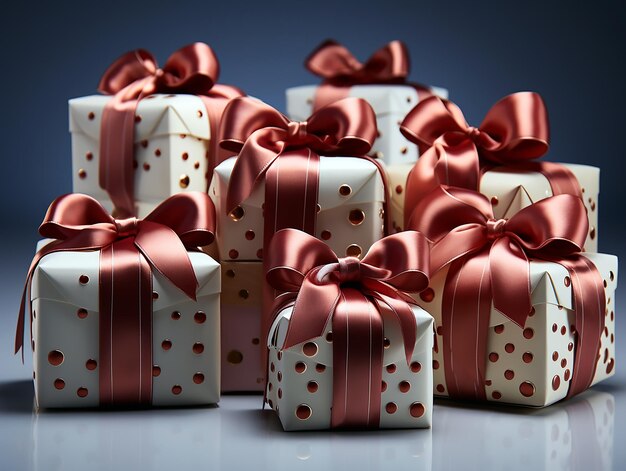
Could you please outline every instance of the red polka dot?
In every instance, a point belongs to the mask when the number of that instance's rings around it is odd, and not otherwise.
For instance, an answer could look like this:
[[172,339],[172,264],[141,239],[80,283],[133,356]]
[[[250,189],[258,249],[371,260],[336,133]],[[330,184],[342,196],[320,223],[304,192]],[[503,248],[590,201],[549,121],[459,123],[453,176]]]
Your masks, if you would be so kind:
[[494,331],[496,334],[500,334],[504,332],[504,325],[501,324],[494,327]]
[[318,363],[315,368],[318,373],[321,373],[325,371],[326,370],[326,366],[322,364]]
[[79,389],[78,387],[77,393],[78,397],[83,398],[88,396],[88,389],[84,387],[80,387]]
[[552,380],[552,388],[554,391],[558,390],[558,389],[560,385],[560,377],[557,375],[555,375]]
[[235,249],[231,249],[229,252],[229,258],[233,259],[237,259],[239,256],[239,252]]
[[255,232],[251,230],[247,230],[245,234],[245,238],[248,240],[253,240],[255,237]]
[[527,397],[531,397],[535,392],[535,387],[533,383],[527,381],[520,383],[519,389],[520,393],[524,396]]
[[303,352],[306,356],[311,357],[316,355],[318,351],[318,345],[313,342],[307,342],[303,347]]
[[270,371],[273,372],[275,371],[275,364],[272,362],[270,365]]
[[302,404],[297,407],[296,412],[296,417],[301,420],[306,420],[311,416],[312,412],[311,408],[307,405],[306,404]]
[[172,342],[168,339],[166,339],[162,341],[162,349],[168,351],[166,350],[170,350],[172,347]]
[[409,391],[411,387],[410,383],[407,381],[401,381],[398,386],[399,390],[403,393],[405,393]]
[[566,335],[567,331],[567,330],[566,326],[562,326],[561,329],[561,333],[562,335]]
[[282,390],[280,387],[277,392],[277,395],[279,399],[282,399]]
[[504,373],[504,377],[508,380],[512,380],[514,377],[514,371],[512,370],[506,370]]
[[157,377],[160,376],[161,372],[161,368],[159,366],[155,365],[154,365],[152,369],[152,375],[153,377]]
[[194,322],[201,324],[205,322],[207,317],[205,312],[201,311],[197,311],[194,315]]
[[79,278],[79,283],[83,285],[86,285],[89,281],[89,277],[86,275],[81,275]]
[[511,353],[515,350],[515,346],[511,343],[507,343],[505,346],[505,350],[507,353]]
[[442,326],[438,326],[436,329],[437,336],[438,335],[443,336],[443,328]]
[[557,332],[558,327],[556,323],[555,322],[552,326],[552,330],[553,332]]
[[427,288],[419,294],[420,298],[425,302],[432,302],[434,298],[435,294],[433,289],[429,287],[430,288]]
[[489,355],[489,360],[494,363],[498,361],[499,357],[499,355],[495,352],[491,352]]
[[331,232],[327,230],[323,230],[321,233],[321,236],[322,240],[329,240],[332,236]]
[[387,388],[387,383],[384,381],[382,381],[381,386],[381,392],[385,392]]
[[388,414],[394,414],[397,410],[397,406],[395,403],[391,402],[390,402],[386,404],[385,409]]
[[61,365],[64,361],[64,354],[59,350],[53,350],[49,352],[48,357],[48,362],[53,366],[57,366]]
[[552,359],[553,361],[557,361],[559,357],[559,355],[557,351],[554,351],[552,355]]
[[433,360],[433,369],[435,370],[439,369],[439,362],[437,360]]
[[571,373],[569,369],[566,369],[563,377],[566,382],[569,381]]
[[63,379],[59,378],[57,378],[54,382],[54,386],[57,390],[61,390],[65,388],[65,382]]
[[411,404],[409,411],[410,411],[410,415],[415,418],[418,418],[423,416],[425,412],[425,408],[422,403],[417,402],[415,402]]
[[525,330],[524,328],[523,334],[524,338],[528,339],[532,339],[534,335],[534,330],[531,328],[526,328]]
[[418,362],[413,362],[410,364],[410,368],[413,373],[418,373],[421,369],[421,364]]
[[525,363],[531,363],[533,359],[534,358],[532,353],[530,352],[525,352],[522,357],[522,358]]
[[79,310],[78,308],[77,314],[78,318],[83,319],[85,319],[87,316],[88,318],[88,312],[86,309],[82,308],[80,308]]
[[567,363],[567,359],[565,358],[564,357],[561,361],[561,367],[564,368],[566,367]]
[[198,342],[197,342],[193,345],[192,350],[195,354],[199,354],[203,353],[204,349],[204,345],[202,343]]
[[396,368],[397,369],[395,364],[389,364],[388,366],[387,364],[386,371],[391,374],[392,374],[396,372]]
[[445,388],[443,384],[438,384],[436,387],[437,392],[442,393],[445,391]]
[[319,387],[317,382],[313,381],[309,381],[307,384],[307,390],[311,393],[316,393]]
[[572,351],[574,346],[574,345],[571,341],[568,345],[568,351]]
[[[615,362],[613,358],[611,358],[611,359],[607,365],[606,370],[606,374],[610,374],[613,371]],[[569,371],[568,369],[567,371]]]
[[493,391],[492,394],[492,398],[498,400],[502,397],[501,393],[498,391]]
[[96,360],[92,359],[88,359],[86,363],[86,368],[91,371],[95,370],[97,368],[97,364]]
[[282,372],[279,371],[277,374],[277,378],[280,383],[282,380]]
[[306,364],[302,362],[297,362],[295,365],[295,371],[300,374],[304,373],[306,370]]
[[197,373],[193,375],[193,382],[196,384],[201,384],[204,382],[205,378],[204,374],[200,373]]
[[179,385],[174,385],[171,390],[174,395],[178,395],[182,393],[182,387]]

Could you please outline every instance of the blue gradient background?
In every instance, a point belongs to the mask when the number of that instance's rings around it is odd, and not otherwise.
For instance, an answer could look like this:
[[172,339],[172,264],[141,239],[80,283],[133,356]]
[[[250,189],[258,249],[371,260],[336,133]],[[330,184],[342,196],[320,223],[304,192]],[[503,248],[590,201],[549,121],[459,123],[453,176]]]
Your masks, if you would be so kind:
[[[599,235],[601,251],[626,256],[623,240],[626,193],[624,169],[625,96],[626,12],[621,1],[571,2],[529,1],[524,2],[364,1],[308,2],[170,1],[16,2],[4,7],[0,19],[0,35],[2,39],[0,171],[0,216],[4,222],[0,235],[0,372],[2,379],[28,379],[30,371],[11,356],[12,336],[22,283],[38,237],[36,229],[53,197],[71,191],[71,166],[67,99],[94,93],[103,70],[124,51],[141,47],[151,50],[161,63],[178,47],[196,41],[208,42],[215,50],[222,65],[221,82],[235,85],[283,110],[286,87],[318,82],[303,66],[303,59],[321,41],[331,36],[347,45],[361,60],[392,38],[404,40],[412,53],[412,80],[449,88],[451,98],[462,107],[470,123],[478,124],[490,106],[504,95],[525,89],[541,93],[549,108],[552,136],[549,160],[597,165],[602,168]],[[626,439],[623,361],[626,329],[618,322],[618,376],[597,389],[613,392],[618,400],[615,437],[617,463],[626,458],[622,440]],[[27,408],[33,391],[23,382],[15,396],[2,395],[3,412]],[[28,454],[28,443],[19,443],[12,452]],[[617,295],[620,307],[624,305],[624,288]],[[0,424],[0,438],[7,437]]]

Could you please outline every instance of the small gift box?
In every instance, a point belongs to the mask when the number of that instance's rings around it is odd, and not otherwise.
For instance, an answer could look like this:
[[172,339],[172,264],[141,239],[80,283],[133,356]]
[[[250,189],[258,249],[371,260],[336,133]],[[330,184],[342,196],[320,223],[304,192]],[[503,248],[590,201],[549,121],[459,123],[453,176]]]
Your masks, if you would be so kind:
[[417,428],[430,426],[432,410],[432,375],[433,318],[416,305],[404,291],[420,292],[428,283],[428,246],[424,237],[413,231],[392,235],[374,244],[362,260],[353,257],[339,258],[321,241],[296,230],[284,229],[275,235],[270,246],[267,279],[278,291],[298,291],[278,297],[274,321],[267,340],[269,351],[266,402],[276,411],[285,430],[307,430],[337,428]]
[[417,203],[439,184],[461,187],[479,191],[491,200],[495,218],[509,217],[525,207],[544,198],[560,194],[569,194],[582,198],[586,207],[589,224],[588,236],[583,248],[590,252],[597,252],[597,209],[599,189],[599,168],[582,165],[560,164],[535,160],[547,152],[549,138],[547,109],[540,95],[530,92],[520,92],[505,97],[494,105],[478,128],[468,125],[460,109],[454,103],[435,97],[429,97],[417,105],[402,122],[401,131],[409,140],[426,150],[408,176],[405,191],[405,223]]
[[195,43],[174,53],[160,70],[149,51],[139,50],[127,53],[110,66],[102,78],[98,90],[104,94],[77,98],[69,101],[70,128],[72,142],[73,191],[92,195],[110,211],[114,208],[118,217],[145,216],[164,199],[173,194],[186,191],[206,191],[214,167],[226,156],[217,146],[218,126],[223,110],[230,99],[243,94],[234,87],[218,84],[219,64],[211,48],[204,43]]
[[333,41],[325,41],[307,59],[305,63],[308,70],[324,79],[323,83],[319,86],[314,85],[289,88],[286,92],[287,112],[293,120],[303,120],[318,109],[339,99],[349,96],[362,98],[370,103],[376,114],[378,133],[370,154],[390,165],[413,163],[417,160],[418,150],[399,131],[398,126],[409,111],[419,102],[434,93],[444,98],[448,96],[447,90],[437,87],[427,87],[407,81],[409,73],[409,55],[406,46],[400,41],[392,41],[376,52],[364,63],[360,63],[347,48]]
[[[261,391],[264,385],[258,381],[264,358],[265,342],[251,344],[251,340],[265,337],[270,322],[264,318],[253,322],[261,329],[251,338],[254,310],[264,317],[261,303],[251,302],[251,294],[264,287],[262,260],[274,231],[288,227],[303,230],[325,241],[338,253],[359,257],[386,233],[386,182],[379,163],[365,156],[375,136],[375,119],[371,108],[362,99],[350,98],[332,104],[313,115],[304,123],[291,122],[275,110],[260,102],[249,98],[237,98],[229,104],[222,122],[222,145],[239,155],[221,163],[215,170],[209,193],[215,203],[217,212],[217,243],[221,260],[230,267],[235,276],[228,278],[228,269],[223,270],[225,285],[232,286],[232,296],[225,296],[222,301],[223,316],[230,316],[223,321],[222,342],[223,351],[234,352],[232,359],[244,358],[238,365],[228,361],[228,355],[223,361],[224,391],[250,390],[251,385]],[[256,281],[244,283],[237,273],[249,281],[251,273],[256,273]],[[272,303],[271,291],[260,296]],[[257,353],[255,358],[245,355],[243,350]],[[239,321],[247,323],[244,329]]]
[[[214,209],[208,195],[196,192],[176,195],[165,201],[143,220],[132,219],[114,220],[97,201],[86,195],[74,194],[60,197],[52,204],[40,229],[41,235],[56,240],[41,245],[30,268],[26,289],[30,286],[31,325],[36,402],[39,408],[118,406],[178,406],[216,403],[219,399],[219,300],[220,284],[219,265],[204,252],[190,251],[213,240]],[[25,302],[23,298],[17,335],[16,352],[21,348],[25,324]]]
[[570,397],[613,375],[615,363],[615,292],[617,281],[617,258],[610,255],[580,252],[587,230],[585,209],[580,199],[570,195],[558,195],[544,199],[521,210],[509,219],[495,219],[488,199],[479,193],[460,188],[439,187],[425,197],[415,209],[407,227],[423,232],[432,241],[431,264],[432,275],[430,287],[415,298],[418,304],[434,316],[437,329],[437,346],[433,361],[435,394],[456,399],[483,400],[539,407]]

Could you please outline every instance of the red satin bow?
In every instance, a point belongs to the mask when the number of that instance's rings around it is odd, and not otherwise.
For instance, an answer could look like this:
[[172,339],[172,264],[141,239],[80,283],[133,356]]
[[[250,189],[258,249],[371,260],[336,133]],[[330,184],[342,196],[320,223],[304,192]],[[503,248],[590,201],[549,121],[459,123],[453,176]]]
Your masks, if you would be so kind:
[[225,111],[221,125],[221,147],[239,154],[231,175],[227,198],[227,207],[229,212],[248,198],[254,188],[277,158],[287,151],[302,149],[325,155],[363,156],[369,151],[377,133],[375,114],[366,101],[358,98],[347,98],[323,108],[315,113],[304,123],[293,122],[271,107],[259,101],[247,98],[236,98],[230,102]]
[[546,175],[553,189],[553,194],[569,194],[580,196],[579,186],[574,176],[565,168],[557,164],[528,162],[543,155],[548,149],[549,127],[546,107],[540,95],[532,92],[520,92],[504,97],[492,107],[479,127],[468,125],[460,109],[452,102],[433,96],[423,100],[406,116],[400,128],[405,137],[419,146],[423,153],[408,178],[407,182],[405,219],[410,216],[410,210],[435,187],[440,184],[478,190],[481,173],[494,165],[515,164],[517,168],[541,172]]
[[604,328],[606,302],[601,276],[594,265],[580,253],[588,228],[586,212],[581,199],[570,195],[558,195],[544,199],[521,210],[508,220],[495,220],[488,199],[481,194],[461,188],[438,187],[417,206],[408,227],[422,232],[434,242],[431,252],[431,268],[434,274],[445,266],[449,267],[442,294],[442,319],[446,384],[449,396],[464,399],[485,399],[485,379],[487,336],[492,303],[497,310],[523,328],[532,311],[529,257],[561,264],[568,270],[571,281],[575,315],[576,349],[574,366],[568,396],[579,393],[591,385],[595,374],[600,337]]
[[560,195],[544,199],[523,209],[508,220],[495,220],[489,200],[479,193],[461,188],[438,187],[416,207],[407,227],[421,232],[434,242],[431,253],[431,266],[434,273],[454,261],[487,251],[488,257],[488,270],[486,275],[490,279],[494,307],[522,328],[531,310],[530,274],[528,257],[543,258],[564,258],[580,252],[586,237],[588,226],[585,207],[580,199],[570,195]]
[[30,265],[20,307],[15,346],[16,353],[22,348],[24,335],[26,295],[35,267],[46,254],[65,251],[88,251],[101,250],[121,241],[132,241],[131,245],[144,256],[149,265],[164,276],[190,298],[195,300],[198,283],[186,249],[209,245],[214,239],[215,212],[212,202],[206,194],[199,192],[189,192],[175,195],[167,199],[142,221],[132,218],[119,220],[112,217],[95,199],[83,194],[70,194],[59,197],[51,205],[39,229],[43,237],[56,239],[38,252]]
[[217,162],[217,140],[215,139],[221,114],[227,101],[243,94],[238,88],[222,85],[216,85],[219,73],[219,63],[212,49],[204,43],[194,43],[178,50],[170,56],[163,67],[159,68],[155,59],[150,52],[142,49],[129,52],[118,59],[105,71],[98,88],[99,92],[115,96],[106,106],[102,117],[100,145],[100,186],[108,192],[120,216],[129,217],[135,215],[134,202],[134,171],[133,167],[135,111],[139,100],[155,93],[179,93],[199,95],[205,103],[211,129],[213,143],[211,149],[209,173]]
[[376,303],[388,306],[395,315],[402,331],[407,362],[411,359],[416,340],[416,323],[410,304],[415,304],[405,292],[420,292],[428,286],[428,241],[416,231],[406,231],[386,237],[373,244],[362,261],[355,257],[340,258],[323,242],[303,232],[291,229],[284,229],[275,234],[270,245],[267,263],[267,280],[275,289],[285,292],[298,292],[283,348],[287,348],[322,335],[340,300],[343,285],[355,288]]
[[317,92],[315,98],[314,111],[346,96],[349,87],[362,84],[404,84],[414,87],[420,95],[420,100],[432,93],[422,85],[406,82],[410,69],[410,62],[408,50],[403,42],[396,40],[390,42],[378,50],[364,63],[359,62],[346,47],[333,40],[326,40],[315,49],[305,61],[305,67],[314,74],[323,78],[324,82]]

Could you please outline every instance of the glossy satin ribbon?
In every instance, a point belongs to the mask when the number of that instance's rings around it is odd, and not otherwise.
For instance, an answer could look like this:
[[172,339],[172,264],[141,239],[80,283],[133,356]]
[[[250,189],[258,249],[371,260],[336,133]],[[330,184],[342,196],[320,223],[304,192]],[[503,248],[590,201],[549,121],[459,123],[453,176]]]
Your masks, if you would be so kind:
[[[326,156],[351,156],[363,158],[375,163],[380,170],[380,165],[364,155],[370,150],[376,135],[376,123],[373,110],[364,100],[357,98],[346,98],[321,109],[315,113],[305,122],[292,122],[276,110],[259,101],[248,98],[233,99],[225,111],[221,125],[221,146],[238,154],[229,182],[226,201],[227,212],[231,212],[247,199],[260,181],[265,180],[264,219],[264,254],[268,253],[268,245],[276,231],[286,228],[295,228],[314,235],[318,208],[319,174],[320,154]],[[266,286],[264,315],[262,325],[262,339],[270,328],[269,308],[274,296],[269,292]]]
[[376,84],[405,85],[413,87],[417,92],[420,101],[432,94],[430,90],[419,84],[406,81],[410,70],[410,63],[408,51],[404,43],[398,40],[392,41],[377,51],[364,63],[359,62],[346,47],[332,40],[327,40],[317,47],[305,61],[305,67],[314,74],[322,77],[324,81],[317,90],[315,96],[313,110],[317,110],[340,99],[348,96],[350,87],[355,85]]
[[212,49],[204,43],[194,43],[177,51],[170,56],[162,69],[158,67],[156,60],[148,51],[140,49],[126,53],[112,64],[106,71],[101,79],[98,89],[101,93],[114,96],[105,107],[102,118],[100,134],[100,153],[99,182],[101,187],[107,191],[116,209],[116,216],[121,217],[135,216],[134,195],[134,170],[133,165],[135,113],[140,100],[155,93],[177,93],[198,95],[204,103],[209,121],[211,136],[208,170],[210,174],[221,158],[226,156],[222,153],[218,154],[218,127],[222,112],[230,99],[244,94],[235,87],[216,84],[219,73],[219,63]]
[[70,251],[100,251],[99,283],[99,355],[100,403],[110,405],[147,404],[151,401],[152,377],[152,270],[156,270],[194,301],[198,284],[187,250],[212,243],[216,212],[210,198],[202,192],[189,192],[175,195],[166,200],[144,219],[115,219],[93,198],[80,194],[71,194],[60,197],[52,203],[39,230],[41,236],[56,239],[37,252],[30,266],[21,302],[16,335],[15,351],[22,349],[25,325],[26,295],[36,266],[43,257],[51,253]]
[[405,204],[405,223],[414,206],[439,184],[479,190],[481,174],[495,166],[504,165],[508,168],[542,173],[549,180],[553,195],[566,194],[581,196],[580,186],[572,172],[561,165],[547,162],[530,162],[546,153],[549,145],[549,124],[546,107],[540,95],[532,92],[520,92],[504,97],[491,108],[479,128],[468,125],[460,109],[453,103],[435,96],[424,99],[406,116],[400,128],[405,137],[418,145],[422,154],[407,178]]
[[523,209],[508,220],[494,220],[490,201],[479,193],[461,188],[438,187],[420,202],[409,221],[408,228],[420,231],[433,242],[431,254],[431,269],[434,274],[444,267],[449,267],[442,298],[442,318],[446,383],[450,397],[469,399],[485,399],[486,346],[491,306],[522,328],[532,311],[529,258],[545,260],[560,264],[568,270],[572,284],[577,338],[574,368],[568,395],[573,395],[589,387],[594,376],[601,332],[604,326],[605,296],[601,277],[594,265],[580,253],[588,228],[586,211],[580,198],[569,195],[558,195],[544,199]]
[[386,237],[373,244],[362,260],[355,257],[339,258],[327,245],[310,235],[293,229],[285,229],[277,232],[271,242],[267,256],[267,281],[279,292],[298,292],[284,343],[281,348],[286,349],[323,335],[329,323],[332,323],[333,341],[333,399],[331,425],[335,428],[377,427],[379,422],[383,360],[383,326],[382,314],[385,310],[401,329],[407,364],[411,359],[416,341],[416,322],[411,306],[416,303],[404,292],[420,292],[428,286],[428,242],[419,232],[407,231]]

